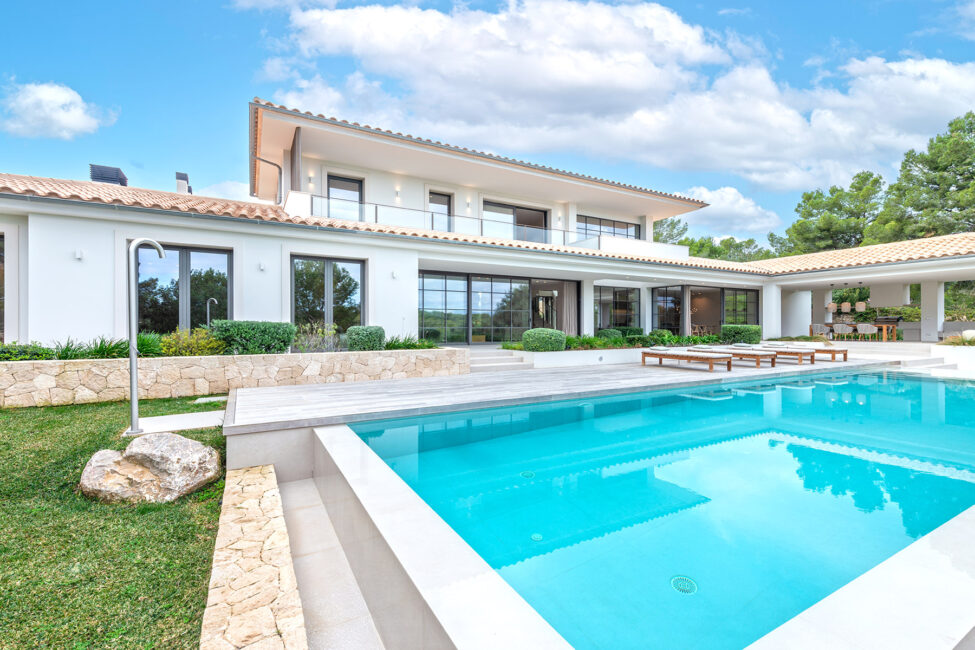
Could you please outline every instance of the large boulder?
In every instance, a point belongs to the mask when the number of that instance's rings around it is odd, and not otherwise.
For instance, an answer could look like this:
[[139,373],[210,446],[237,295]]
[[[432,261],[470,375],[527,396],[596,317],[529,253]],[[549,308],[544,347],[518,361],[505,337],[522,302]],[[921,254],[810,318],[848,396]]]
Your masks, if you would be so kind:
[[219,452],[196,441],[171,433],[153,433],[135,438],[124,451],[100,450],[93,455],[82,473],[80,489],[87,496],[109,502],[145,502],[160,503],[169,502],[194,491],[217,478],[221,472]]

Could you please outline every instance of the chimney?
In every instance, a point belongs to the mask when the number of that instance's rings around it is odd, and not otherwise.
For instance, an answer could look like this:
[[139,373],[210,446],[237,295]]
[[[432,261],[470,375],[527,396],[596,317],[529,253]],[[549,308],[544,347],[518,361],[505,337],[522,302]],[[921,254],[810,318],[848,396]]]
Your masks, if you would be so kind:
[[177,193],[186,194],[193,194],[192,188],[189,184],[188,173],[176,172],[175,176],[176,178]]
[[123,186],[128,186],[128,179],[121,169],[117,167],[90,164],[90,180],[96,182],[108,183]]

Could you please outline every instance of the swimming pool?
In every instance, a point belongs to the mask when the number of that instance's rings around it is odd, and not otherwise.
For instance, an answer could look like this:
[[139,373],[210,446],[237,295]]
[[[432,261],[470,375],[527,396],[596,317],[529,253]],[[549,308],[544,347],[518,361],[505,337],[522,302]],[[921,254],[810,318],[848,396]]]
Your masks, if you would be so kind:
[[975,386],[881,371],[806,375],[796,378],[498,408],[353,424],[352,429],[571,644],[578,648],[737,648],[747,645],[975,503]]

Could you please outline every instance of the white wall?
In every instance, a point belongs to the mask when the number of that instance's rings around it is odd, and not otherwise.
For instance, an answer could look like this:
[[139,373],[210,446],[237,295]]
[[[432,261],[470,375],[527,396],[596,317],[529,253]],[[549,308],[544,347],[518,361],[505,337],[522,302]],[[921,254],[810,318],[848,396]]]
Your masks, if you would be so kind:
[[812,291],[783,291],[781,295],[782,313],[781,336],[800,336],[809,334],[809,327],[812,321],[811,303],[812,297]]
[[782,291],[778,284],[767,284],[763,288],[760,294],[761,310],[761,323],[764,338],[776,338],[782,336]]

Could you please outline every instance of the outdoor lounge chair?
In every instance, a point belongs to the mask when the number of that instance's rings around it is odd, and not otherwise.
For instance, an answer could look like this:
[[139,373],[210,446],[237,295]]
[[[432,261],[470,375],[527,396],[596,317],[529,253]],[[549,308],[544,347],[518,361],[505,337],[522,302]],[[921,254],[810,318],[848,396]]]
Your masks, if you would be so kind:
[[776,343],[767,343],[764,347],[779,349],[785,348],[792,349],[796,349],[813,352],[817,355],[825,356],[829,356],[831,361],[836,361],[838,355],[841,355],[843,361],[847,361],[849,351],[847,348],[831,346],[819,346],[791,345],[783,343]]
[[662,365],[664,359],[682,361],[705,363],[709,366],[708,370],[713,372],[715,363],[726,365],[727,370],[730,371],[733,358],[731,354],[688,350],[684,349],[656,346],[642,351],[641,361],[644,366],[648,358],[659,360],[657,365]]
[[776,366],[776,353],[767,351],[738,347],[740,348],[721,346],[693,346],[689,349],[693,351],[712,352],[722,354],[730,354],[735,359],[754,360],[756,367],[761,367],[762,360],[769,360],[772,368]]
[[777,358],[780,357],[792,358],[796,360],[798,365],[801,365],[807,357],[810,363],[815,364],[815,360],[816,348],[811,348],[789,347],[772,343],[763,346],[757,346],[752,350],[762,350],[775,353]]

